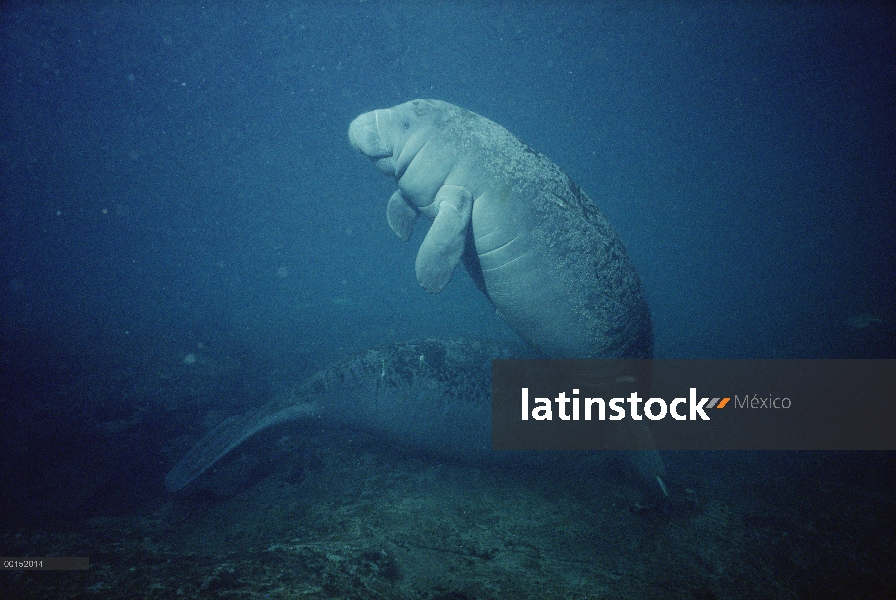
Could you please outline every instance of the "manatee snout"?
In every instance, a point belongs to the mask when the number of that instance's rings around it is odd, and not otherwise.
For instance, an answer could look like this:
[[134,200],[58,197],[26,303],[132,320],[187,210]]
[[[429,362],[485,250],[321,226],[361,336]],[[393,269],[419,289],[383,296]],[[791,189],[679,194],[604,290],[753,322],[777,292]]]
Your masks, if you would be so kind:
[[352,146],[374,161],[391,156],[392,152],[391,144],[387,144],[380,132],[378,124],[378,114],[385,111],[379,110],[365,113],[354,119],[350,125],[348,134]]

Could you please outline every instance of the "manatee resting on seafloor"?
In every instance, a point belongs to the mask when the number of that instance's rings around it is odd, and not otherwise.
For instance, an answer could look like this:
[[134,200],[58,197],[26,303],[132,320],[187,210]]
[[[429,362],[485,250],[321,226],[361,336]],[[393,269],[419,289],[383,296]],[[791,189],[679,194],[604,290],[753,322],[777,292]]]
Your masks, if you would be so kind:
[[171,492],[183,488],[228,453],[254,434],[284,421],[307,419],[321,419],[335,425],[369,429],[404,443],[451,454],[491,451],[491,359],[511,357],[509,350],[503,345],[482,341],[428,339],[420,341],[403,342],[369,350],[336,362],[256,411],[230,418],[208,433],[166,476],[165,485]]
[[593,202],[560,168],[497,124],[465,109],[437,100],[415,100],[387,109],[360,114],[349,126],[350,143],[372,160],[382,172],[395,178],[398,188],[388,202],[387,219],[395,234],[407,241],[420,214],[434,220],[416,258],[417,281],[427,290],[438,294],[448,282],[461,259],[474,280],[503,318],[527,343],[551,358],[652,358],[652,331],[649,312],[637,274],[618,236]]
[[[428,339],[397,343],[369,350],[336,362],[256,411],[231,417],[210,431],[166,474],[165,485],[170,492],[182,489],[254,434],[284,421],[318,419],[334,425],[365,429],[400,443],[453,457],[462,456],[487,460],[538,460],[549,452],[498,452],[492,450],[491,361],[497,358],[511,358],[514,354],[505,345],[485,341]],[[653,485],[663,474],[663,464],[655,449],[628,453],[647,487]]]

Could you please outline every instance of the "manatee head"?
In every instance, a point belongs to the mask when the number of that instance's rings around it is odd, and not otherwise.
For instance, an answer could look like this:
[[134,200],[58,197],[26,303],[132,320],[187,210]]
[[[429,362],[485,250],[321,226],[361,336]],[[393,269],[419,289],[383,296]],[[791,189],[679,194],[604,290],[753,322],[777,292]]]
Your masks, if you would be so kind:
[[388,201],[387,219],[394,232],[405,241],[409,239],[419,214],[434,220],[420,250],[415,267],[419,283],[431,293],[438,293],[447,285],[465,250],[473,205],[473,194],[467,186],[471,181],[455,133],[450,125],[463,110],[443,102],[434,100],[414,100],[398,106],[362,114],[349,125],[349,137],[352,145],[373,161],[381,172],[395,178],[399,188]]
[[352,146],[372,160],[380,171],[399,180],[408,165],[418,152],[437,131],[451,105],[437,100],[415,100],[387,109],[380,109],[361,114],[349,126],[349,138]]

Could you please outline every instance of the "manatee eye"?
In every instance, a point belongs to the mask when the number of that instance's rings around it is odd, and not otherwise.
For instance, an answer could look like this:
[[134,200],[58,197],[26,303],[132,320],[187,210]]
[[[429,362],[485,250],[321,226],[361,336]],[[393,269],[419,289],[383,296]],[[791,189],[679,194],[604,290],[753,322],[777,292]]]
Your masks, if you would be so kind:
[[410,128],[410,123],[409,119],[405,116],[401,116],[401,123],[404,129],[407,130]]

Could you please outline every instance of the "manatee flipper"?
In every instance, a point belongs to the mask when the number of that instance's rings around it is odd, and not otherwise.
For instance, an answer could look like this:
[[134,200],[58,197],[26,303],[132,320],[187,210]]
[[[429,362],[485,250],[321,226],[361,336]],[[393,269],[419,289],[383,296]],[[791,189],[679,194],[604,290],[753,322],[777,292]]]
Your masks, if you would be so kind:
[[443,185],[435,196],[433,204],[438,207],[438,212],[418,252],[415,268],[418,281],[423,288],[432,293],[439,293],[448,283],[465,250],[468,226],[472,215],[473,199],[471,193],[463,187],[452,185]]
[[316,413],[316,407],[310,403],[297,404],[284,406],[278,402],[271,402],[257,411],[228,418],[210,431],[179,461],[165,477],[164,483],[169,492],[174,492],[184,488],[228,453],[250,437],[263,430],[283,422],[306,418]]
[[401,191],[397,190],[390,198],[387,207],[387,220],[390,227],[396,235],[404,241],[408,241],[413,231],[414,226],[419,215],[419,211],[404,198]]

